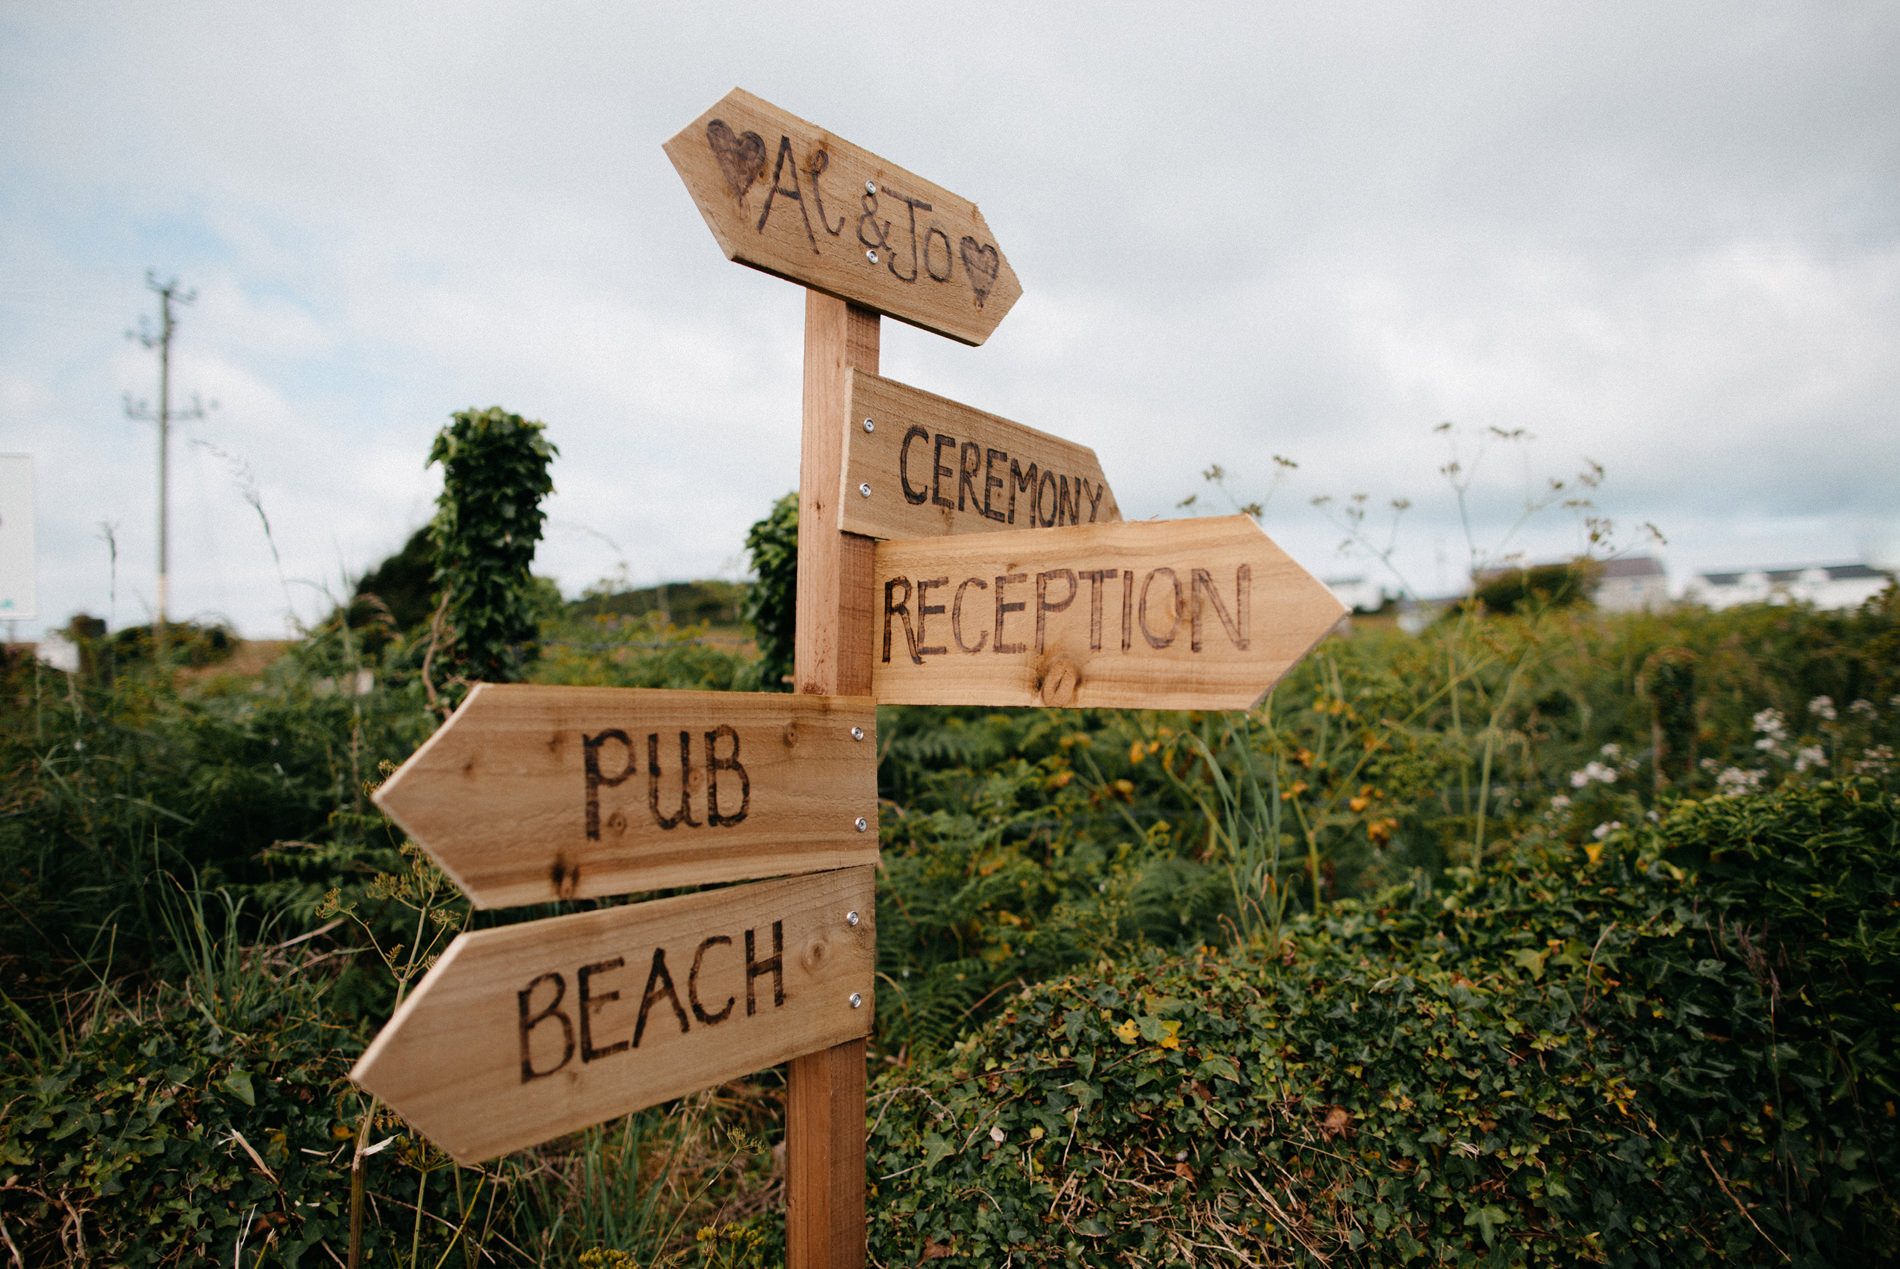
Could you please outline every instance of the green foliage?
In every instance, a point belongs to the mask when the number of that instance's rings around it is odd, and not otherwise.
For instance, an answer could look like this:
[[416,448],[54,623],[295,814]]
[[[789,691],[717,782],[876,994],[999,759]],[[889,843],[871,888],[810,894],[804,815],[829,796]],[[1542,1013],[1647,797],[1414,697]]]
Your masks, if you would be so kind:
[[729,691],[744,683],[754,669],[735,639],[716,640],[704,625],[683,629],[664,623],[657,612],[630,619],[612,615],[578,616],[571,614],[548,629],[542,657],[532,671],[532,681],[544,683]]
[[[1285,941],[1165,959],[1149,954],[1032,988],[940,1062],[891,1073],[874,1092],[872,1254],[881,1263],[1044,1264],[1324,1263],[1333,1256],[1374,1263],[1836,1263],[1893,1259],[1900,1139],[1890,1106],[1900,1072],[1900,1019],[1890,1006],[1900,982],[1900,807],[1864,781],[1682,806],[1652,833],[1619,838],[1592,868],[1574,853],[1463,883],[1441,899],[1422,883],[1290,922]],[[1681,866],[1707,856],[1701,878]]]
[[790,690],[794,670],[797,579],[798,496],[795,491],[780,497],[766,517],[752,525],[744,541],[757,579],[746,595],[743,617],[755,631],[759,655],[755,673],[756,690],[775,691]]
[[1588,604],[1599,569],[1588,560],[1570,563],[1521,566],[1495,570],[1478,578],[1471,598],[1486,612],[1496,615],[1524,615],[1533,610],[1545,610]]
[[427,462],[444,466],[444,486],[431,528],[436,554],[436,577],[453,637],[445,659],[452,674],[464,681],[516,682],[535,655],[536,614],[532,594],[530,567],[544,518],[540,500],[554,488],[548,470],[557,450],[543,435],[544,425],[495,408],[456,412],[453,424],[437,433]]
[[63,1034],[58,1053],[5,1052],[7,1111],[0,1132],[0,1212],[25,1264],[94,1263],[132,1266],[206,1264],[333,1264],[317,1245],[342,1246],[347,1153],[339,1166],[337,1134],[347,1038],[325,1019],[322,978],[253,954],[243,961],[252,988],[233,994],[162,986],[150,997],[105,1013],[80,1035]]
[[363,632],[372,654],[395,635],[412,634],[425,626],[435,609],[436,552],[431,526],[426,526],[413,533],[400,550],[364,574],[354,588],[349,611],[351,625]]
[[664,583],[651,587],[617,589],[607,580],[589,589],[581,598],[565,603],[564,615],[573,620],[597,620],[601,618],[637,619],[654,615],[661,623],[684,627],[702,624],[723,627],[737,625],[743,621],[744,603],[749,588],[740,583],[714,579],[710,580]]
[[1695,653],[1686,648],[1661,648],[1647,659],[1639,684],[1652,707],[1654,764],[1657,786],[1680,782],[1688,778],[1693,765],[1696,734]]

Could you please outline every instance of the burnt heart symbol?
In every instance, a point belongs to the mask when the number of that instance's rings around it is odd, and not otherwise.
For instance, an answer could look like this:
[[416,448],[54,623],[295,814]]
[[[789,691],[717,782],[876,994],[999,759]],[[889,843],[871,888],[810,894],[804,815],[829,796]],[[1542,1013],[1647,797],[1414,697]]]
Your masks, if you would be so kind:
[[766,160],[766,146],[760,135],[752,131],[736,134],[724,120],[714,119],[707,126],[708,141],[735,199],[742,201],[750,187],[763,172]]
[[1000,267],[1000,259],[997,249],[991,244],[980,244],[968,235],[960,238],[959,251],[976,298],[978,307],[982,307],[996,280]]

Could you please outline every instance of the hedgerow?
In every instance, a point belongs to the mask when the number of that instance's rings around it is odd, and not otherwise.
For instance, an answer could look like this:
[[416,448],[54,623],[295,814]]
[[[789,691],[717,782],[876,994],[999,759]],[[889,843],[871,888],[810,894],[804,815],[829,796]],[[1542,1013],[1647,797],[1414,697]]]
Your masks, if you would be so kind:
[[873,1092],[871,1257],[880,1264],[1406,1264],[1891,1262],[1900,1253],[1895,1086],[1900,1077],[1900,805],[1865,780],[1679,805],[1651,829],[1615,835],[1593,862],[1570,851],[1477,876],[1454,874],[1449,894],[1419,884],[1289,921],[1280,942],[1166,958],[1151,954],[1032,987],[939,1062],[888,1073]]

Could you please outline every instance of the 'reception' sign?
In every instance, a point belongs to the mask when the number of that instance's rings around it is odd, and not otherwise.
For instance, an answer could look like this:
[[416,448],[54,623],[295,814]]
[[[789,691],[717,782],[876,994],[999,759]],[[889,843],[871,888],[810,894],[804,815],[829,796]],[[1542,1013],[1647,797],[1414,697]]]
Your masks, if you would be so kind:
[[875,544],[873,559],[874,593],[873,696],[881,703],[1212,709],[1250,709],[1347,611],[1328,589],[1272,543],[1249,517],[1233,516],[1166,521],[1144,521]]

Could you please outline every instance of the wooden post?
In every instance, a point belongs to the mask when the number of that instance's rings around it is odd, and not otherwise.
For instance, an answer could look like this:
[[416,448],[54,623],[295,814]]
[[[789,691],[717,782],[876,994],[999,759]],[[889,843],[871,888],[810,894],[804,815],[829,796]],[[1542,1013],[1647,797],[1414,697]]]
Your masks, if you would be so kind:
[[[880,318],[873,312],[813,290],[807,293],[799,515],[795,680],[798,693],[820,695],[869,695],[873,650],[872,539],[834,530],[844,462],[842,427],[849,404],[847,370],[878,370]],[[862,1269],[865,1246],[865,1042],[858,1039],[797,1058],[789,1064],[786,1134],[788,1269]]]

